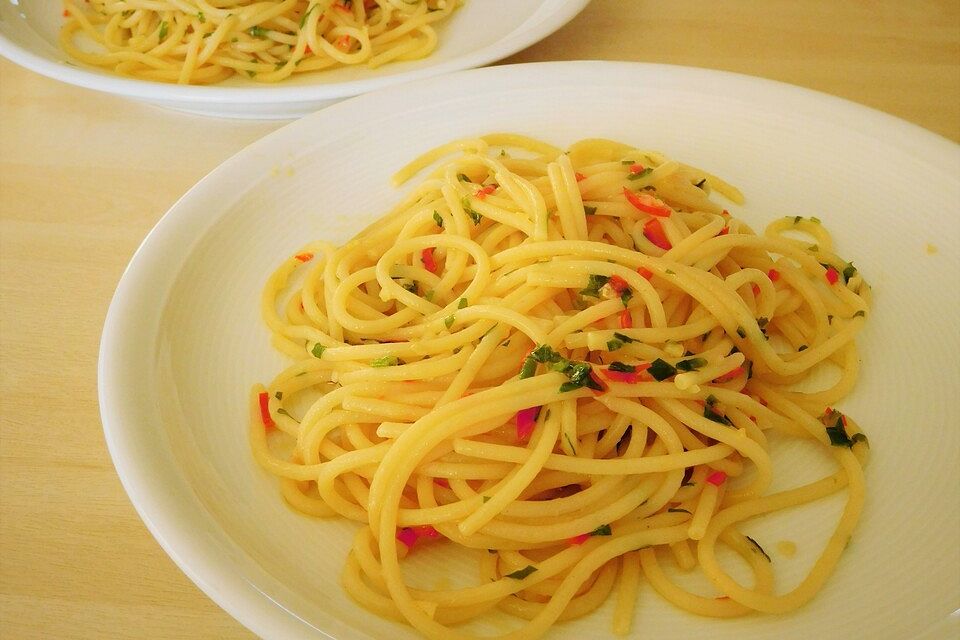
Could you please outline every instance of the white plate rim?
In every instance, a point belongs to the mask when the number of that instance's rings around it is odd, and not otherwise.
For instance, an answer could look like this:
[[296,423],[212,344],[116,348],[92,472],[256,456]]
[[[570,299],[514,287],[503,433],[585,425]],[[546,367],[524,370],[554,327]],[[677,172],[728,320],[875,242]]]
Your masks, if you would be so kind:
[[184,231],[183,226],[198,227],[216,222],[212,213],[205,221],[190,217],[196,213],[187,205],[213,184],[230,179],[257,156],[298,137],[320,119],[335,118],[340,111],[417,95],[442,82],[445,86],[498,87],[489,91],[503,90],[503,84],[548,82],[557,75],[590,78],[601,74],[629,76],[636,74],[675,78],[679,81],[729,84],[748,92],[775,95],[801,109],[840,119],[859,130],[882,129],[906,150],[940,157],[946,176],[960,166],[960,146],[937,134],[883,112],[838,97],[784,83],[728,72],[660,64],[623,62],[573,61],[500,66],[462,71],[442,78],[432,78],[355,97],[282,127],[223,162],[188,191],[162,216],[132,257],[123,274],[109,306],[101,338],[98,366],[98,394],[105,439],[112,459],[128,496],[149,530],[176,564],[213,600],[245,626],[264,637],[297,637],[305,628],[250,584],[218,584],[219,572],[229,568],[224,559],[199,556],[189,533],[178,529],[163,491],[152,485],[138,462],[127,457],[135,448],[136,438],[125,428],[124,415],[129,412],[110,393],[124,387],[123,333],[141,318],[134,293],[150,277],[152,268],[163,263],[153,245],[171,245]]

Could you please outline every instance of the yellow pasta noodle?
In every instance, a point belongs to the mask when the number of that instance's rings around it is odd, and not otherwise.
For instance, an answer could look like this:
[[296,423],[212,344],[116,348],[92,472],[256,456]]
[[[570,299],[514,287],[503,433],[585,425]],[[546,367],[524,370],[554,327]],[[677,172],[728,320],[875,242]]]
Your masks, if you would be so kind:
[[[361,523],[343,572],[342,585],[364,608],[411,625],[429,639],[470,638],[458,625],[498,609],[518,618],[518,627],[502,638],[539,638],[556,622],[587,615],[614,593],[613,632],[629,634],[641,582],[686,611],[717,618],[790,611],[810,600],[833,571],[864,506],[867,439],[853,420],[831,407],[853,388],[859,369],[854,339],[866,321],[870,290],[854,266],[838,257],[824,226],[815,218],[783,218],[759,235],[713,200],[714,193],[740,204],[741,193],[717,177],[653,151],[599,138],[577,142],[565,150],[518,135],[496,134],[448,143],[398,171],[398,183],[428,169],[428,174],[395,208],[341,247],[314,241],[286,259],[266,281],[261,310],[274,344],[294,362],[267,385],[255,385],[250,396],[250,439],[255,460],[280,479],[281,493],[293,508],[312,516],[346,518]],[[787,593],[775,592],[773,566],[762,545],[737,529],[748,520],[843,492],[847,493],[843,514],[808,576]],[[835,471],[820,480],[774,493],[768,431],[820,445],[835,461]],[[433,545],[450,545],[477,560],[476,586],[430,590],[412,588],[404,578],[403,559],[410,553],[429,553]],[[662,562],[705,574],[715,593],[694,593],[672,582]],[[752,584],[737,582],[716,558],[721,545],[743,558],[753,574]],[[836,368],[835,381],[816,388],[816,369]]]
[[421,59],[433,52],[438,40],[433,25],[447,18],[456,8],[460,0],[88,0],[64,0],[65,22],[60,33],[60,45],[72,58],[131,77],[184,84],[213,84],[239,73],[261,82],[278,82],[297,74],[342,66],[362,64],[372,68],[394,61]]

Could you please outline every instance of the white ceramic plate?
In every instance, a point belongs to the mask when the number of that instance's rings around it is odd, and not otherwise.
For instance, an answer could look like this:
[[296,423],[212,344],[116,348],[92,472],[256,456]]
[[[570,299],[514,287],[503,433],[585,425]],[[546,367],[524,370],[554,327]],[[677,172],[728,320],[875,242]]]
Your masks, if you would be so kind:
[[354,67],[300,75],[275,85],[267,85],[239,76],[216,86],[185,86],[125,78],[106,70],[70,59],[58,46],[58,33],[63,20],[61,0],[11,0],[0,2],[0,55],[36,72],[64,82],[180,110],[214,116],[271,119],[300,117],[338,100],[404,82],[484,65],[506,57],[531,45],[559,29],[587,5],[590,0],[467,0],[447,22],[437,27],[439,41],[437,49],[423,60],[389,64],[375,70]]
[[[563,146],[581,137],[605,136],[655,148],[724,176],[743,189],[749,202],[739,213],[757,229],[777,215],[817,215],[834,232],[839,252],[856,263],[875,288],[875,308],[862,339],[863,375],[854,394],[840,405],[862,423],[872,442],[868,500],[862,522],[835,575],[812,603],[793,614],[726,621],[697,618],[674,609],[647,588],[641,594],[637,620],[644,637],[659,638],[936,638],[956,634],[960,601],[960,474],[960,382],[957,319],[960,315],[960,152],[956,145],[912,125],[841,100],[782,84],[724,73],[656,65],[581,62],[500,67],[468,71],[355,98],[289,125],[231,158],[183,197],[148,236],[121,280],[104,327],[100,363],[100,401],[106,436],[119,475],[146,524],[175,561],[207,594],[248,627],[267,638],[414,638],[410,629],[363,612],[337,586],[354,525],[299,516],[283,505],[274,480],[255,466],[245,438],[246,394],[252,382],[269,380],[285,362],[270,347],[258,314],[258,297],[266,275],[285,257],[312,238],[343,241],[399,199],[388,177],[411,157],[439,143],[467,135],[506,130],[530,134]],[[841,498],[810,509],[791,512],[746,529],[774,549],[778,540],[796,540],[801,552],[792,560],[772,552],[783,587],[795,584],[831,529]],[[552,638],[603,638],[611,621],[607,611],[555,627]],[[795,483],[810,462],[802,456],[783,460],[777,486]],[[444,572],[468,576],[472,568],[420,561],[420,577],[439,580]]]

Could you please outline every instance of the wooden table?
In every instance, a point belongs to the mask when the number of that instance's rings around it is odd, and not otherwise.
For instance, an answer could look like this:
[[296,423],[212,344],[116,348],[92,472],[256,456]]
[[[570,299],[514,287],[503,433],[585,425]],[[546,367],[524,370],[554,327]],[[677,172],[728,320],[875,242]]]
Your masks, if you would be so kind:
[[[185,577],[148,533],[124,493],[105,447],[97,407],[96,368],[100,331],[112,292],[134,250],[163,213],[185,190],[224,159],[284,123],[209,119],[174,113],[61,84],[23,70],[0,60],[0,491],[0,637],[10,638],[249,638],[253,636],[219,608]],[[563,30],[505,62],[581,59],[637,60],[716,68],[775,79],[823,91],[877,108],[960,142],[960,4],[953,0],[865,0],[675,1],[596,0]],[[185,153],[183,140],[204,140]]]

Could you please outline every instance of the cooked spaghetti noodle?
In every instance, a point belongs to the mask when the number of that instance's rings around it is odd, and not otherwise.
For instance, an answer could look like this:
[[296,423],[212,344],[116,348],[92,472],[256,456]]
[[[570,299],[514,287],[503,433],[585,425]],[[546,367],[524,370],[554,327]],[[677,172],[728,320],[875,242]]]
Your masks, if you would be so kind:
[[[554,622],[586,615],[616,590],[613,631],[628,633],[641,579],[678,607],[703,616],[728,617],[795,610],[813,597],[832,572],[862,512],[867,440],[853,420],[829,407],[851,391],[859,370],[854,338],[864,325],[870,290],[855,268],[834,253],[831,237],[816,218],[783,218],[758,235],[710,198],[713,191],[739,204],[740,192],[713,175],[653,152],[606,140],[581,140],[566,152],[522,136],[497,134],[450,143],[422,156],[397,174],[398,183],[453,153],[389,213],[340,248],[316,241],[284,261],[263,290],[262,311],[276,347],[296,361],[265,387],[255,386],[250,399],[252,453],[263,468],[280,478],[285,500],[306,514],[347,518],[362,523],[346,562],[342,585],[366,609],[407,622],[432,639],[472,637],[452,627],[497,608],[527,621],[508,638],[539,638]],[[806,578],[788,593],[776,593],[770,556],[737,528],[746,520],[843,492],[847,501],[831,537]],[[774,493],[767,435],[771,430],[821,446],[835,461],[835,472],[810,484]],[[478,586],[431,591],[409,587],[403,578],[402,558],[448,544],[478,558]],[[694,594],[672,582],[662,567],[665,557],[708,578],[716,593]],[[720,546],[741,555],[755,575],[749,586],[735,580],[716,559]],[[836,382],[808,391],[821,365],[839,370]],[[293,451],[285,458],[277,452],[283,440]]]
[[[81,2],[64,0],[65,21],[60,34],[60,46],[75,59],[137,78],[185,84],[212,84],[240,73],[262,82],[277,82],[296,74],[361,63],[373,68],[392,61],[421,59],[436,48],[437,35],[432,25],[450,16],[460,0],[88,0]],[[82,45],[77,36],[81,35],[88,42]]]

